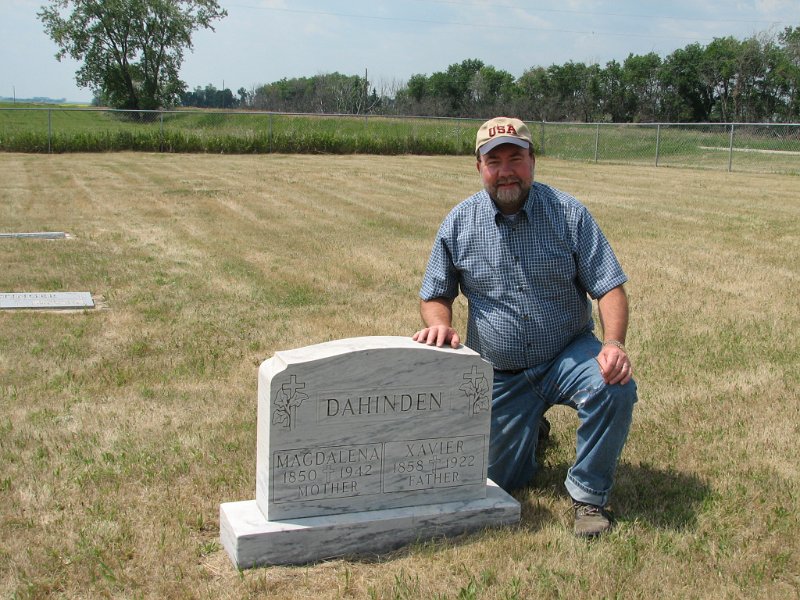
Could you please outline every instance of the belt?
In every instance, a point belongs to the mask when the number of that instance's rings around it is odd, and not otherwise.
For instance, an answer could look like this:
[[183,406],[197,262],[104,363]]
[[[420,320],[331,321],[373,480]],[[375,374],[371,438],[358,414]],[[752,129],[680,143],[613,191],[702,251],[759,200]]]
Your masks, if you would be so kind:
[[503,375],[516,375],[521,373],[527,369],[502,370],[498,369],[494,369],[494,373],[499,373]]

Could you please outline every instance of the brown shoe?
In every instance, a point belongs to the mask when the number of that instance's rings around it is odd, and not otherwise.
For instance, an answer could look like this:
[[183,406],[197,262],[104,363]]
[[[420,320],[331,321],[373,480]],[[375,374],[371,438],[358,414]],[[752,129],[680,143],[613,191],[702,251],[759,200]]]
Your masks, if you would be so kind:
[[575,511],[574,534],[579,537],[590,538],[598,536],[610,530],[613,526],[613,517],[610,511],[603,507],[585,503],[578,502],[573,500],[573,507]]

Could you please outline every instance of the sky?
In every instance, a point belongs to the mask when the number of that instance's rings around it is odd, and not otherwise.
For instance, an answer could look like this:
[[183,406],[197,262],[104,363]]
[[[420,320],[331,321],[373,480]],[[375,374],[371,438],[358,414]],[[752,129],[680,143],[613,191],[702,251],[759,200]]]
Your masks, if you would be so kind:
[[[219,89],[250,89],[276,80],[337,72],[349,75],[367,75],[372,87],[380,93],[400,88],[413,74],[429,75],[467,59],[476,59],[518,77],[532,67],[562,64],[571,61],[604,65],[612,59],[622,63],[629,54],[658,53],[662,58],[694,42],[706,45],[716,37],[732,36],[741,40],[760,34],[775,35],[788,26],[800,27],[800,0],[672,0],[557,0],[218,0],[229,16],[214,24],[215,31],[205,30],[195,32],[192,51],[186,53],[180,77],[192,89],[210,84]],[[75,85],[75,72],[80,64],[70,59],[56,61],[57,46],[46,35],[36,13],[47,0],[0,0],[0,97],[24,98],[47,97],[72,101],[90,101],[92,91]]]

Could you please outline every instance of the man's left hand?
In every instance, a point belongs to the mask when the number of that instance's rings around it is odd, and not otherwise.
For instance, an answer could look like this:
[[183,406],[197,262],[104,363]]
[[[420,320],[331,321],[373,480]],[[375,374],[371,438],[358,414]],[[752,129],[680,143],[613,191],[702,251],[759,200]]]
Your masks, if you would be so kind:
[[606,384],[612,385],[617,384],[623,385],[628,383],[632,377],[632,364],[625,350],[616,346],[608,344],[603,346],[599,354],[596,358],[599,364],[602,376]]

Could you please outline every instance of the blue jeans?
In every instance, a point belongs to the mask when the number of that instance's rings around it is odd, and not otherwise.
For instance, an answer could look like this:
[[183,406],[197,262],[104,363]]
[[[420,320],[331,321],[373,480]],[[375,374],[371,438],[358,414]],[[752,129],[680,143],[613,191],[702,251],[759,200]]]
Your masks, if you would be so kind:
[[504,489],[511,490],[524,486],[534,477],[537,467],[535,456],[539,423],[546,410],[559,403],[576,409],[580,422],[577,431],[576,460],[568,472],[565,483],[568,492],[574,500],[602,506],[606,505],[619,458],[628,435],[634,405],[637,400],[636,385],[633,380],[624,385],[607,385],[603,380],[596,358],[601,348],[601,343],[592,333],[579,335],[553,360],[514,374],[495,371],[494,378],[488,476]]

